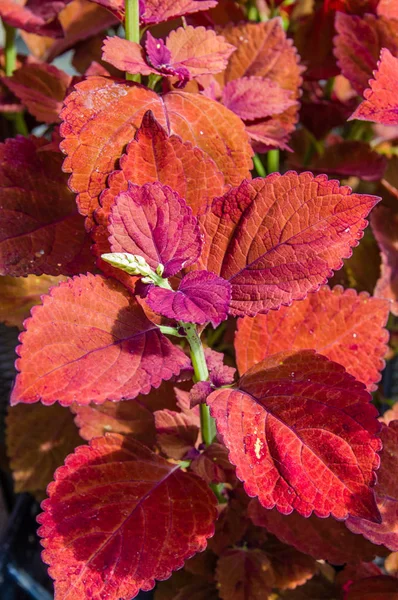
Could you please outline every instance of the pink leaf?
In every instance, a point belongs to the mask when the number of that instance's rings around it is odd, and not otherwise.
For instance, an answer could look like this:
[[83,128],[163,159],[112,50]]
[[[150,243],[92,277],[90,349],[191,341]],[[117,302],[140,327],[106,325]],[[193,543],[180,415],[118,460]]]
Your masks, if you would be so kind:
[[191,265],[196,262],[200,254],[202,244],[198,224],[190,208],[181,197],[167,186],[155,182],[141,187],[130,184],[128,190],[118,195],[112,208],[109,227],[110,236],[109,240],[112,252],[123,252],[142,256],[154,271],[161,263],[164,267],[163,276],[167,278],[177,273],[184,267]]
[[152,387],[159,387],[162,381],[177,375],[189,361],[184,353],[160,333],[157,326],[148,320],[137,302],[119,282],[99,276],[88,275],[74,278],[52,289],[49,295],[43,297],[43,305],[33,309],[32,318],[25,322],[26,333],[21,334],[17,366],[19,373],[12,395],[11,404],[23,402],[28,404],[39,401],[48,405],[58,401],[65,407],[75,402],[84,405],[94,402],[100,404],[107,400],[115,401],[134,398],[140,393],[147,394]]
[[56,38],[62,37],[63,33],[62,27],[57,17],[58,13],[72,0],[32,0],[22,3],[18,0],[0,0],[0,15],[4,22],[13,27],[21,29],[25,31],[39,35]]
[[352,194],[350,188],[339,186],[336,180],[329,180],[323,175],[315,177],[309,172],[299,174],[291,171],[283,175],[273,174],[264,179],[245,181],[237,188],[233,188],[222,197],[214,200],[211,210],[200,220],[205,237],[204,245],[198,268],[204,268],[221,276],[232,284],[231,314],[242,316],[264,312],[305,297],[308,292],[314,291],[332,275],[332,271],[342,267],[342,259],[351,256],[351,247],[357,244],[367,223],[365,218],[371,209],[379,200],[376,196]]
[[147,63],[144,51],[140,44],[116,36],[105,38],[103,48],[102,59],[118,69],[129,73],[147,75],[153,73],[157,73],[157,69]]
[[283,113],[287,109],[297,104],[292,92],[279,86],[279,84],[271,79],[264,79],[260,77],[243,77],[230,81],[224,88],[222,94],[222,101],[225,106],[234,112],[242,119],[251,121]]
[[380,441],[377,436],[380,426],[376,417],[377,413],[364,386],[347,373],[343,367],[311,351],[302,351],[296,353],[288,352],[276,354],[249,370],[240,380],[238,389],[222,389],[214,392],[206,399],[212,415],[216,420],[217,429],[229,451],[229,461],[236,465],[238,478],[243,481],[246,492],[250,497],[257,496],[261,504],[268,509],[275,507],[283,514],[289,514],[294,510],[307,518],[313,512],[320,517],[333,516],[338,519],[346,519],[349,515],[358,516],[377,522],[380,518],[372,489],[376,481],[375,469],[379,466]]
[[374,73],[374,78],[369,81],[370,88],[366,89],[364,93],[365,100],[360,105],[352,115],[349,120],[356,119],[375,122],[387,125],[398,125],[398,58],[395,58],[387,48],[382,48],[380,56],[380,60],[378,64],[377,69]]
[[223,279],[207,271],[195,271],[184,276],[177,291],[170,290],[159,287],[151,287],[147,297],[147,302],[152,310],[171,319],[200,324],[211,322],[214,328],[228,317],[228,310],[231,294],[231,285]]
[[65,465],[57,470],[54,481],[48,488],[49,498],[41,504],[44,511],[38,518],[41,525],[39,532],[44,547],[43,560],[50,565],[49,573],[55,581],[55,593],[58,598],[68,598],[120,600],[134,598],[140,589],[147,591],[154,587],[155,581],[169,578],[172,572],[182,567],[185,560],[205,549],[209,537],[213,535],[216,516],[215,498],[207,485],[194,474],[182,472],[177,465],[173,465],[136,442],[117,434],[109,434],[91,441],[90,446],[82,446],[66,459]]

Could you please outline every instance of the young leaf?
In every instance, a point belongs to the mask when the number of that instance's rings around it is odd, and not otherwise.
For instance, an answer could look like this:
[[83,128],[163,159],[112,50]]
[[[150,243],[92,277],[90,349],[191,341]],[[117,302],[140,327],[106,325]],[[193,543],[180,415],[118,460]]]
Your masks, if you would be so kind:
[[171,31],[165,42],[161,39],[155,39],[148,31],[145,44],[146,54],[140,44],[123,39],[116,36],[106,38],[103,47],[103,60],[124,71],[146,75],[153,73],[171,77],[177,77],[181,85],[185,85],[190,79],[203,75],[220,72],[225,69],[229,56],[235,51],[235,47],[225,42],[223,36],[217,36],[215,32],[204,28],[188,26]]
[[121,192],[116,198],[110,215],[108,229],[110,234],[109,241],[112,253],[126,253],[142,256],[154,272],[160,264],[164,267],[163,276],[167,278],[177,273],[184,267],[194,264],[200,255],[202,244],[197,220],[184,200],[168,186],[164,186],[158,182],[145,184],[141,187],[129,183],[127,192]]
[[16,70],[12,77],[3,78],[3,83],[20,99],[23,104],[36,119],[45,123],[58,123],[63,101],[72,80],[71,76],[52,65],[44,63],[35,63],[31,64],[26,64]]
[[379,457],[376,453],[382,446],[377,436],[380,426],[376,418],[377,413],[364,386],[347,373],[343,367],[311,351],[277,353],[251,369],[241,378],[238,389],[222,389],[214,392],[206,399],[212,415],[216,420],[217,429],[229,451],[229,459],[237,468],[237,477],[244,482],[245,490],[250,497],[257,496],[264,507],[269,509],[275,506],[282,514],[290,514],[294,509],[307,518],[314,511],[317,516],[345,519],[350,515],[359,516],[380,523],[380,518],[372,488],[377,480],[374,471],[379,465]]
[[94,402],[100,404],[107,400],[115,401],[134,398],[140,393],[148,393],[152,387],[159,387],[162,381],[178,374],[188,361],[184,353],[161,334],[157,326],[150,322],[137,302],[122,285],[115,281],[98,276],[88,275],[74,278],[52,289],[49,295],[43,298],[43,305],[32,310],[32,318],[26,322],[26,332],[20,335],[22,344],[18,350],[20,358],[17,362],[18,375],[11,399],[11,404],[41,402],[48,405],[58,401],[65,407],[75,402],[84,405]]
[[67,155],[63,167],[66,172],[71,173],[70,186],[77,194],[80,213],[91,218],[94,210],[98,208],[98,196],[105,187],[108,175],[113,171],[127,144],[141,124],[143,115],[149,110],[169,134],[175,134],[203,150],[216,164],[218,169],[225,175],[226,183],[238,184],[245,177],[249,176],[252,152],[241,120],[230,111],[218,103],[202,95],[176,91],[170,92],[161,98],[150,90],[129,82],[124,82],[102,77],[91,77],[75,86],[75,91],[68,95],[61,116],[64,122],[61,127],[61,133],[65,138],[61,147]]
[[302,517],[295,511],[288,515],[283,515],[275,509],[269,510],[262,507],[258,500],[254,499],[250,502],[248,513],[254,524],[258,527],[263,527],[269,532],[275,535],[284,543],[294,547],[301,552],[308,554],[318,560],[326,560],[336,565],[364,560],[373,560],[379,552],[379,548],[368,541],[362,536],[351,533],[344,524],[331,517],[324,519],[317,518],[314,514],[307,518]]
[[369,88],[365,90],[364,95],[365,99],[356,110],[350,118],[350,120],[355,119],[370,121],[387,125],[398,125],[398,58],[394,57],[387,48],[382,48],[380,56],[380,60],[374,73],[374,79],[369,80]]
[[337,12],[335,23],[337,35],[334,39],[334,52],[343,75],[348,79],[355,90],[361,95],[368,86],[368,82],[377,66],[382,47],[388,48],[394,56],[398,56],[398,30],[394,21],[368,14],[361,17]]
[[231,296],[231,285],[223,279],[207,271],[194,271],[184,276],[180,283],[177,291],[153,286],[149,291],[146,299],[152,310],[171,319],[200,324],[210,322],[215,328],[228,317],[228,309]]
[[226,448],[222,444],[214,443],[205,448],[201,454],[192,460],[190,467],[190,469],[208,483],[229,483],[233,488],[237,482],[233,465],[229,462]]
[[359,518],[351,517],[345,522],[350,531],[361,534],[367,539],[376,544],[382,544],[393,551],[398,551],[398,489],[397,480],[395,476],[398,464],[398,421],[390,421],[389,426],[383,425],[380,436],[383,444],[383,449],[380,455],[381,465],[378,475],[378,481],[375,490],[377,504],[382,518],[382,522],[378,524]]
[[241,316],[265,312],[304,298],[308,292],[314,291],[332,275],[332,271],[342,267],[342,259],[351,256],[351,247],[357,245],[368,222],[364,219],[379,199],[375,196],[352,194],[349,187],[339,187],[338,182],[323,175],[315,177],[309,172],[298,174],[291,171],[283,175],[273,174],[264,179],[245,181],[237,188],[233,188],[222,197],[215,199],[211,209],[201,220],[204,237],[204,246],[198,266],[213,272],[232,283],[231,314]]
[[134,597],[140,589],[147,591],[154,587],[156,579],[168,579],[173,570],[180,569],[188,558],[205,549],[207,539],[213,534],[216,515],[215,498],[208,486],[195,475],[182,472],[177,465],[173,465],[131,439],[115,434],[109,434],[91,441],[90,446],[82,446],[66,459],[65,466],[57,470],[54,481],[48,488],[49,499],[43,502],[39,533],[44,547],[43,560],[50,565],[49,573],[55,581],[55,594],[62,599],[71,594],[82,599],[103,598],[114,600]]
[[331,289],[324,285],[318,292],[309,294],[305,300],[296,302],[289,307],[283,307],[278,311],[273,311],[265,315],[258,315],[253,319],[245,317],[239,320],[235,341],[235,346],[238,369],[241,374],[268,356],[286,350],[313,349],[345,367],[348,372],[367,386],[369,390],[375,390],[385,363],[383,359],[387,351],[388,332],[385,328],[389,313],[389,301],[370,297],[365,291],[359,294],[354,290],[345,290],[340,286]]
[[200,424],[198,416],[191,411],[181,412],[171,411],[167,409],[163,409],[154,413],[157,436],[157,442],[163,452],[169,457],[176,460],[181,460],[196,444],[198,439]]
[[63,33],[62,27],[57,17],[58,13],[72,0],[29,0],[28,2],[22,3],[17,0],[0,0],[0,15],[3,21],[9,25],[34,34],[56,38],[62,37]]
[[62,465],[66,456],[82,443],[76,426],[73,421],[73,417],[69,410],[56,404],[50,407],[46,407],[40,404],[35,405],[10,407],[7,418],[7,453],[10,461],[16,492],[29,492],[42,497],[57,468]]
[[[303,69],[299,64],[299,59],[296,49],[284,31],[280,19],[272,19],[263,23],[241,23],[237,25],[229,25],[219,31],[228,42],[238,49],[230,57],[226,70],[217,77],[222,88],[233,81],[254,77],[263,79],[264,84],[270,87],[276,85],[280,91],[278,93],[281,103],[277,105],[275,112],[253,122],[247,121],[246,129],[256,150],[260,152],[272,147],[286,148],[289,137],[294,128],[298,118],[298,105],[297,100],[300,95],[300,88],[302,81],[301,74]],[[249,102],[249,91],[246,95],[247,107],[257,104],[258,88],[253,86]],[[241,104],[236,114],[242,114]],[[264,105],[268,105],[270,93]],[[285,107],[288,99],[289,106]],[[225,93],[228,99],[228,90]],[[240,85],[236,82],[234,86]]]
[[19,136],[0,145],[0,275],[24,276],[29,274],[66,275],[74,275],[94,268],[94,260],[89,250],[90,240],[84,228],[84,221],[77,212],[75,198],[67,186],[67,178],[61,171],[62,157],[60,153],[44,150],[48,142],[45,138]]
[[106,402],[101,405],[92,404],[85,406],[74,404],[71,406],[71,410],[75,415],[75,422],[79,430],[79,434],[83,439],[88,441],[95,437],[99,437],[109,432],[129,435],[148,446],[152,446],[155,439],[155,427],[153,415],[149,409],[137,399],[120,402]]
[[274,582],[274,574],[269,560],[267,556],[262,550],[256,549],[251,549],[238,548],[234,549],[228,549],[220,558],[217,565],[216,578],[221,599],[226,600],[263,600],[271,593]]

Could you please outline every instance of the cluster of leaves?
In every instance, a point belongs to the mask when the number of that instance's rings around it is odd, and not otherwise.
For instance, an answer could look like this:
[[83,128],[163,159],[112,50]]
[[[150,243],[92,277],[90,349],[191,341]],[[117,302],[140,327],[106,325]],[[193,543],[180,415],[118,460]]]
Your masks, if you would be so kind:
[[[150,0],[0,0],[0,14],[5,28],[0,105],[4,141],[0,145],[0,320],[21,329],[16,378],[7,419],[7,449],[17,492],[29,492],[43,500],[39,531],[57,600],[128,600],[155,587],[155,600],[397,599],[398,595],[398,408],[379,385],[386,358],[395,362],[398,305],[398,9],[390,0],[315,0],[311,8],[304,1]],[[51,63],[72,49],[73,76]],[[15,55],[16,29],[29,50],[29,55]]]

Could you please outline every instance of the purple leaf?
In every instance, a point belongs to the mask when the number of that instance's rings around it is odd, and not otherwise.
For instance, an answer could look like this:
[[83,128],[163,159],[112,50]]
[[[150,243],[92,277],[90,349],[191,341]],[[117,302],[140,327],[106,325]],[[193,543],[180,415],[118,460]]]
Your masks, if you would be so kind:
[[122,252],[142,256],[152,269],[156,269],[160,263],[164,266],[163,276],[167,278],[177,273],[184,267],[195,263],[200,254],[202,245],[199,227],[191,209],[181,197],[167,186],[154,182],[140,187],[130,183],[127,191],[120,193],[116,198],[110,217],[110,223],[108,229],[111,234],[109,240],[112,252]]
[[148,60],[151,65],[157,69],[161,69],[162,67],[170,65],[171,61],[171,54],[170,50],[166,47],[165,42],[161,39],[157,39],[152,36],[149,31],[147,34],[145,45]]
[[153,287],[149,290],[147,301],[151,309],[164,316],[181,321],[202,324],[210,321],[215,328],[228,317],[228,310],[231,294],[231,287],[228,282],[212,273],[207,271],[195,271],[188,274],[183,278],[177,291],[170,290],[158,287]]

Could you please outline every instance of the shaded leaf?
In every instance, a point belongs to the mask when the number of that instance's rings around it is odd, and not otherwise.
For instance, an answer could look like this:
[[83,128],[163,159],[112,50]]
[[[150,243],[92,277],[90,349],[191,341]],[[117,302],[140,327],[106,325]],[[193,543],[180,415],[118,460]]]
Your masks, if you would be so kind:
[[48,142],[45,138],[19,136],[0,145],[0,212],[1,216],[0,237],[0,274],[5,275],[23,276],[28,274],[71,275],[94,268],[94,260],[89,250],[90,240],[84,228],[84,221],[77,212],[75,198],[66,185],[67,178],[61,171],[62,157],[60,153],[44,150]]
[[[256,151],[262,152],[271,147],[286,148],[289,137],[294,128],[298,118],[298,105],[297,100],[300,94],[302,68],[299,64],[299,59],[296,49],[284,31],[280,19],[276,18],[263,23],[241,23],[237,25],[231,24],[219,31],[229,43],[238,49],[231,55],[227,68],[221,74],[216,77],[222,88],[232,81],[253,77],[260,78],[272,89],[275,85],[279,88],[278,94],[283,94],[289,100],[290,106],[282,111],[279,103],[275,113],[270,114],[264,119],[246,123],[246,128]],[[256,102],[256,96],[250,100]],[[257,91],[254,87],[254,97]],[[238,115],[243,109],[239,108]]]
[[154,412],[157,442],[162,450],[167,456],[176,460],[181,460],[196,444],[198,439],[200,424],[198,417],[190,411],[180,413],[166,409]]
[[154,286],[148,291],[147,302],[152,310],[171,319],[193,323],[204,324],[210,321],[214,328],[228,317],[228,309],[231,296],[231,285],[223,279],[207,271],[194,271],[184,276],[177,291]]
[[388,206],[380,206],[373,213],[371,219],[371,226],[379,247],[381,255],[381,264],[380,277],[377,282],[374,292],[375,296],[391,300],[390,310],[394,315],[398,315],[398,237],[397,235],[398,215],[397,211]]
[[[12,395],[12,404],[41,402],[48,405],[58,401],[66,407],[74,402],[84,405],[94,402],[100,404],[107,400],[133,399],[140,393],[148,393],[152,387],[159,387],[162,380],[167,380],[178,374],[188,361],[184,353],[160,333],[157,326],[147,319],[138,303],[120,283],[98,276],[88,275],[74,278],[52,289],[48,296],[43,297],[43,305],[32,310],[32,318],[25,323],[26,332],[20,335],[22,344],[18,350],[20,358],[17,362],[19,373]],[[45,342],[50,339],[51,346]]]
[[22,3],[17,0],[0,0],[0,15],[4,22],[13,27],[22,29],[28,32],[55,38],[62,37],[63,33],[62,27],[57,17],[58,14],[71,0],[27,0],[27,2]]
[[263,527],[276,536],[284,543],[294,547],[301,552],[308,554],[318,560],[326,560],[336,565],[363,560],[373,560],[378,553],[379,548],[368,541],[360,535],[356,535],[347,530],[344,524],[331,517],[322,520],[313,514],[307,518],[303,517],[294,511],[289,515],[281,515],[276,508],[270,510],[263,508],[257,500],[253,499],[250,503],[248,513],[254,524],[259,527]]
[[10,326],[15,326],[21,329],[25,319],[29,317],[31,308],[40,302],[40,298],[43,294],[47,294],[51,287],[59,283],[65,278],[61,277],[57,278],[49,276],[43,275],[39,277],[34,275],[30,275],[26,277],[17,278],[10,276],[4,276],[0,278],[0,293],[1,297],[0,310],[0,321]]
[[334,40],[335,52],[342,74],[346,77],[360,96],[368,86],[368,82],[377,66],[381,49],[388,48],[394,56],[398,56],[398,30],[395,23],[382,17],[378,18],[368,13],[362,17],[338,13],[335,22],[337,34]]
[[349,588],[345,596],[345,600],[396,600],[398,597],[398,578],[381,575],[374,577],[368,577],[352,584]]
[[223,505],[219,505],[219,509],[220,513],[216,525],[215,533],[214,537],[209,540],[209,549],[218,555],[220,555],[229,547],[233,546],[242,539],[247,529],[249,522],[245,513],[246,507],[242,506],[242,503],[234,497],[230,497],[228,503]]
[[272,536],[267,536],[266,542],[261,547],[264,552],[270,561],[272,570],[274,577],[274,587],[281,590],[294,589],[300,586],[313,577],[318,570],[318,566],[313,558],[296,550],[296,549],[282,543],[276,538]]
[[332,275],[332,271],[342,267],[342,259],[351,256],[351,247],[357,244],[367,223],[364,218],[379,199],[373,196],[352,194],[349,187],[339,187],[338,182],[322,175],[315,177],[310,173],[297,174],[291,171],[282,176],[275,173],[264,179],[245,181],[237,188],[233,188],[222,197],[214,200],[211,210],[203,218],[204,246],[198,266],[213,272],[232,283],[232,298],[229,313],[240,316],[251,315],[277,308],[282,304],[288,304],[295,299],[303,299],[309,291],[314,291]]
[[130,435],[142,443],[151,446],[155,439],[155,434],[154,417],[150,410],[143,404],[137,400],[130,400],[121,402],[106,402],[101,405],[92,404],[84,406],[77,404],[72,404],[71,409],[75,415],[75,422],[79,430],[80,436],[85,440],[90,440],[95,437],[99,437],[108,433],[117,433]]
[[260,77],[243,77],[230,81],[224,88],[222,94],[222,103],[228,108],[237,114],[241,119],[251,121],[282,113],[289,108],[297,104],[291,91],[284,89],[276,82],[271,79],[264,79]]
[[377,435],[380,426],[376,418],[376,410],[370,403],[370,397],[362,384],[358,382],[339,365],[311,351],[303,351],[295,353],[280,353],[272,356],[248,371],[240,380],[238,389],[223,389],[214,392],[206,399],[212,415],[216,420],[217,429],[229,451],[229,461],[237,466],[237,476],[244,484],[246,493],[251,497],[257,496],[265,508],[277,507],[282,514],[290,514],[294,509],[306,518],[314,511],[317,516],[344,519],[350,515],[358,515],[376,522],[380,520],[372,489],[376,480],[374,471],[379,465],[379,458],[376,452],[382,447]]
[[43,494],[53,477],[55,470],[62,465],[66,456],[82,443],[78,430],[73,421],[73,417],[69,410],[56,404],[50,407],[38,405],[10,407],[7,419],[7,450],[13,475],[16,493],[29,492],[37,495]]
[[347,520],[346,524],[350,531],[361,534],[375,544],[382,544],[393,551],[398,550],[398,487],[395,475],[398,463],[398,421],[391,421],[387,427],[384,423],[380,434],[383,446],[383,449],[380,455],[381,464],[378,474],[378,481],[375,489],[377,505],[382,518],[382,522],[378,524],[362,519],[351,517]]
[[127,253],[143,257],[150,267],[155,271],[160,264],[164,266],[163,277],[167,278],[176,274],[184,267],[190,266],[197,261],[201,251],[202,243],[197,220],[183,198],[167,186],[154,182],[140,187],[133,184],[128,184],[128,190],[118,195],[112,208],[108,228],[110,234],[109,241],[112,253]]
[[68,74],[60,70],[53,65],[49,65],[45,63],[35,63],[31,64],[27,64],[16,70],[12,76],[4,78],[3,81],[8,87],[21,101],[27,108],[32,115],[38,120],[45,123],[55,123],[59,122],[59,116],[66,93],[72,79]]
[[179,91],[170,92],[161,98],[150,90],[133,83],[100,77],[91,77],[75,86],[75,92],[68,95],[61,117],[64,121],[61,127],[61,132],[65,139],[62,143],[62,149],[67,155],[63,167],[66,172],[73,173],[69,183],[72,189],[77,193],[80,212],[91,218],[94,210],[98,207],[98,196],[104,188],[108,175],[114,170],[126,144],[130,142],[141,123],[144,113],[151,110],[161,126],[166,127],[169,134],[176,134],[200,148],[215,161],[218,169],[223,172],[227,183],[238,183],[247,176],[251,166],[251,151],[241,120],[222,105],[199,94],[190,94]]
[[216,579],[220,597],[224,600],[263,600],[271,593],[274,582],[274,576],[269,559],[265,553],[257,549],[248,550],[240,548],[226,550],[217,563]]
[[214,443],[205,448],[201,454],[192,460],[190,467],[190,469],[208,483],[228,483],[233,486],[236,485],[235,467],[228,461],[228,453],[225,447],[222,444]]
[[224,364],[224,357],[223,353],[214,351],[210,348],[205,348],[205,356],[209,374],[209,378],[212,384],[216,387],[220,387],[232,384],[235,378],[236,370],[235,368]]
[[143,446],[118,434],[109,434],[91,441],[90,446],[82,446],[66,459],[65,466],[60,468],[48,490],[49,498],[42,505],[44,513],[39,516],[40,527],[39,532],[44,547],[43,558],[50,566],[49,572],[55,581],[55,592],[60,597],[65,597],[70,591],[82,598],[106,597],[110,600],[134,597],[140,589],[149,590],[153,588],[156,579],[167,579],[173,570],[181,568],[185,560],[206,548],[206,540],[213,534],[216,515],[215,498],[206,484],[194,475],[180,471],[178,466],[172,465]]
[[398,90],[398,58],[395,58],[387,48],[382,48],[380,56],[380,60],[374,73],[374,79],[369,80],[369,88],[364,91],[364,100],[350,118],[381,123],[387,125],[398,125],[398,102],[397,98]]
[[246,317],[239,320],[235,341],[235,346],[238,369],[241,374],[268,356],[286,350],[313,349],[345,367],[348,372],[366,385],[369,390],[374,390],[385,364],[383,359],[387,351],[388,332],[384,327],[387,322],[389,311],[389,302],[378,298],[372,298],[365,292],[358,294],[353,290],[344,290],[340,285],[331,290],[325,285],[318,292],[308,295],[305,300],[293,303],[290,307],[281,307],[279,311],[273,311],[265,315],[257,315],[254,319]]

